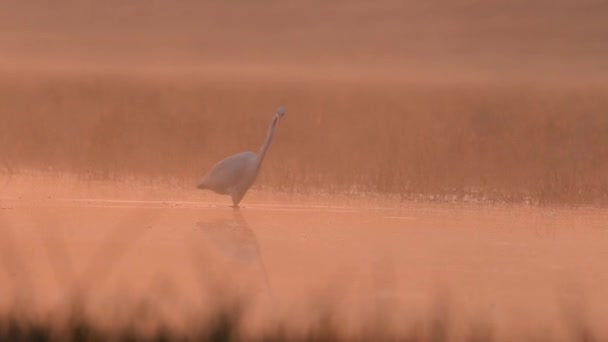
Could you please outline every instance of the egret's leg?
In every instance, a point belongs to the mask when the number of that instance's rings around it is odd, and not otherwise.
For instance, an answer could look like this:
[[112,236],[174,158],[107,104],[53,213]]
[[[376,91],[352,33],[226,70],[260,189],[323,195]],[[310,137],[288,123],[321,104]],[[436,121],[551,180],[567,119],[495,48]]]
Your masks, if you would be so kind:
[[242,192],[234,191],[231,193],[231,197],[233,202],[233,207],[239,207],[239,204],[242,199],[244,195],[244,193]]

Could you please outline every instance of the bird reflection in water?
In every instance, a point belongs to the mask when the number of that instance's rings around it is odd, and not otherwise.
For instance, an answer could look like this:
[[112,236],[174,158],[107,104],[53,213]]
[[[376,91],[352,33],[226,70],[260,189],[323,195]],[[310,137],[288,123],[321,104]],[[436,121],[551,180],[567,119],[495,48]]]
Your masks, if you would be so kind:
[[267,272],[261,256],[258,242],[255,234],[239,210],[232,210],[230,215],[210,221],[200,221],[198,225],[205,237],[209,245],[213,251],[231,264],[235,269],[246,270],[252,270],[258,279],[262,278],[264,288],[268,296],[272,299],[272,294]]

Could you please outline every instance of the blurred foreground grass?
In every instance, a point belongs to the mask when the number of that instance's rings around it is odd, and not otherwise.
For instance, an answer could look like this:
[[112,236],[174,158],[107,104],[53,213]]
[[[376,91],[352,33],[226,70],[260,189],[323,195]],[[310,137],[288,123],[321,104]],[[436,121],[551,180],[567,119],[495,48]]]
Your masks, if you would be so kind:
[[247,150],[258,151],[277,105],[285,105],[289,112],[281,123],[257,184],[258,188],[296,192],[376,193],[398,195],[404,198],[462,199],[574,203],[605,203],[608,199],[608,95],[605,87],[569,87],[565,85],[435,84],[391,84],[355,82],[280,82],[249,79],[195,79],[84,74],[30,77],[7,76],[0,81],[0,142],[3,146],[1,171],[38,170],[68,172],[87,178],[101,179],[138,178],[193,186],[213,163],[233,153]]
[[248,332],[243,329],[243,307],[238,305],[216,310],[205,319],[191,319],[184,329],[175,329],[162,323],[150,324],[140,317],[145,315],[134,310],[126,321],[121,321],[119,325],[111,327],[101,325],[76,306],[64,318],[54,315],[47,319],[28,315],[21,310],[0,317],[0,341],[136,341],[332,341],[485,341],[506,340],[529,341],[547,341],[556,340],[579,341],[602,341],[602,338],[574,313],[571,319],[554,331],[541,326],[526,330],[514,329],[498,334],[495,328],[485,320],[481,318],[456,333],[444,302],[439,305],[429,316],[408,324],[406,329],[399,333],[387,326],[381,317],[369,316],[370,320],[354,332],[345,330],[338,320],[333,319],[331,312],[318,316],[315,322],[306,329],[295,328],[288,322],[279,322],[255,333]]

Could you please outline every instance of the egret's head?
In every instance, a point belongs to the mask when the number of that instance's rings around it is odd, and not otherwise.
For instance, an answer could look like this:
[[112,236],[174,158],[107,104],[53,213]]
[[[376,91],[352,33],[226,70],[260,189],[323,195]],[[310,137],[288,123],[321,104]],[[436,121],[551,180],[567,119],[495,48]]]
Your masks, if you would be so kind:
[[276,114],[278,119],[281,119],[286,113],[286,111],[284,107],[279,107]]

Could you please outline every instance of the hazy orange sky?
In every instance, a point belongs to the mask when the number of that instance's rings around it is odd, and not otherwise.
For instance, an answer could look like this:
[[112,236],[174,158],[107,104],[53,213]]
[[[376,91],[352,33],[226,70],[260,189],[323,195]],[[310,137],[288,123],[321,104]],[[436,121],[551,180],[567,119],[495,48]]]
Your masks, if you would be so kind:
[[440,0],[424,1],[274,1],[171,1],[167,0],[97,1],[70,0],[57,3],[5,0],[0,4],[0,61],[9,66],[64,65],[121,66],[127,68],[144,65],[165,66],[203,66],[215,63],[235,67],[272,65],[305,70],[320,68],[344,69],[348,73],[366,72],[393,75],[399,70],[426,74],[444,78],[476,75],[493,78],[530,77],[561,77],[592,81],[605,80],[608,67],[608,2],[585,0],[444,1]]

